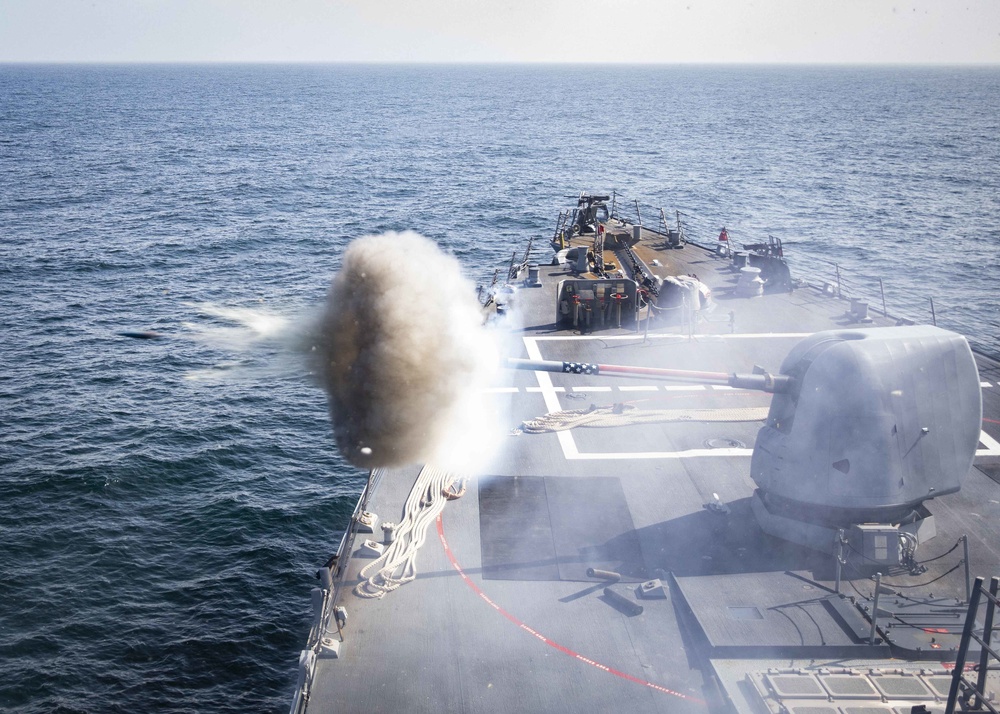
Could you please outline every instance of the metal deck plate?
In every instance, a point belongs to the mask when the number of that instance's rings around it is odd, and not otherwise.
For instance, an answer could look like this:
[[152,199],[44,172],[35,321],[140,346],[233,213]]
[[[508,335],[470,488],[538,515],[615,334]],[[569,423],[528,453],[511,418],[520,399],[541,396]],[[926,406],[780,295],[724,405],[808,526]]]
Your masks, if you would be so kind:
[[840,699],[851,698],[870,698],[879,696],[875,689],[867,678],[859,675],[828,675],[821,677],[821,681],[832,697]]
[[504,476],[484,479],[480,487],[480,532],[484,578],[506,580],[560,580],[595,582],[585,574],[588,567],[620,572],[625,580],[641,580],[644,576],[642,559],[633,523],[619,479],[615,477],[593,477],[589,478]]
[[871,681],[887,699],[933,699],[934,695],[916,676],[889,675],[880,677],[873,677]]
[[543,477],[526,477],[514,476],[486,478],[481,481],[479,492],[480,525],[483,577],[487,579],[516,580],[559,580],[559,574]]
[[777,695],[781,697],[809,698],[814,697],[826,699],[827,695],[814,676],[810,674],[786,674],[784,675],[767,675],[767,680]]

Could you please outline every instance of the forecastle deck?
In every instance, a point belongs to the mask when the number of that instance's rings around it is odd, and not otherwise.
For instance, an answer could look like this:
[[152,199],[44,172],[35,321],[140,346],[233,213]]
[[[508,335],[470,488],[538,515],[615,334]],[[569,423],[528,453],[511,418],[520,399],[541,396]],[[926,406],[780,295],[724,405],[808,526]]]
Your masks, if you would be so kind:
[[[896,597],[874,643],[867,636],[867,621],[850,601],[834,596],[835,570],[831,556],[772,538],[761,531],[749,509],[754,487],[748,464],[760,421],[667,421],[527,434],[515,427],[546,413],[622,403],[644,410],[719,412],[767,408],[771,395],[728,388],[613,377],[509,371],[487,394],[507,411],[511,433],[488,470],[470,474],[465,495],[447,503],[418,555],[416,579],[381,598],[359,598],[354,589],[367,563],[363,540],[382,541],[382,531],[362,532],[354,521],[316,599],[318,619],[303,665],[302,692],[292,710],[505,712],[608,711],[625,706],[645,711],[775,711],[778,702],[826,711],[902,711],[917,702],[942,710],[940,685],[960,624],[935,634],[908,626],[901,612],[908,601]],[[518,274],[511,309],[523,327],[514,335],[511,357],[736,372],[759,365],[775,373],[792,345],[815,331],[861,326],[847,301],[818,285],[739,298],[730,261],[703,247],[666,248],[649,235],[634,250],[648,271],[662,274],[694,274],[711,289],[716,308],[690,321],[589,332],[554,329],[556,284],[573,276],[567,265],[539,265],[540,287],[524,287]],[[885,573],[887,582],[910,598],[934,597],[939,609],[960,605],[967,595],[961,548],[933,561],[967,535],[972,573],[990,576],[1000,571],[1000,364],[978,354],[985,418],[976,460],[959,492],[930,501],[938,534],[917,553],[928,569],[917,576],[897,570]],[[420,468],[376,472],[357,509],[396,522]],[[911,663],[890,657],[887,635],[906,628],[918,630],[932,659]],[[841,591],[860,602],[872,595],[871,571],[844,570]],[[879,675],[917,683],[885,693],[871,683],[873,669]],[[617,584],[587,576],[590,567],[622,574]],[[333,607],[345,607],[348,619],[339,632]],[[870,326],[890,326],[896,322],[872,312]],[[640,583],[656,579],[663,583],[641,597]],[[827,683],[833,667],[844,676]],[[847,686],[839,695],[825,687]]]

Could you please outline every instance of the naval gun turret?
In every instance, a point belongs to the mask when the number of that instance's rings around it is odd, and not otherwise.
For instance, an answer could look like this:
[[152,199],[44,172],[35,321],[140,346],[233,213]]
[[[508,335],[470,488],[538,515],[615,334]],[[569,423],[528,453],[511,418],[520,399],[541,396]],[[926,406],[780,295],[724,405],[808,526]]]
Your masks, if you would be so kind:
[[757,485],[752,508],[765,532],[821,550],[833,549],[837,532],[864,524],[897,527],[923,541],[935,534],[925,503],[929,499],[957,491],[971,467],[981,429],[982,405],[978,372],[970,347],[962,336],[932,326],[827,331],[815,334],[793,347],[779,370],[791,379],[792,388],[774,395],[766,425],[759,431],[751,460],[751,476]]
[[919,544],[935,535],[934,521],[924,502],[957,491],[972,464],[981,429],[982,399],[977,367],[967,341],[960,335],[931,326],[824,331],[804,339],[789,352],[776,376],[757,369],[749,375],[566,362],[509,360],[510,367],[592,375],[608,374],[724,385],[773,393],[767,421],[758,433],[749,472],[757,486],[751,505],[761,528],[769,534],[825,552],[835,552],[842,537],[854,540],[869,562],[898,563],[900,538]]

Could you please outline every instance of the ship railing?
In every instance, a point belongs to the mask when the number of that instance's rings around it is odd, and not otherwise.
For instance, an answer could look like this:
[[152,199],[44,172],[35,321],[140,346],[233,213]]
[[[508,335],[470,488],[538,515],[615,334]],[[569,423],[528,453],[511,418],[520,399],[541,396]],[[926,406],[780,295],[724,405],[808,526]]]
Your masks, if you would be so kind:
[[499,276],[499,267],[494,272],[490,284],[485,287],[481,284],[477,285],[477,294],[482,307],[486,308],[495,301],[495,290]]
[[[995,629],[995,612],[1000,602],[998,591],[1000,587],[1000,578],[993,577],[988,591],[984,586],[984,578],[977,577],[973,588],[962,636],[956,657],[945,713],[950,714],[957,711],[989,711],[993,714],[1000,714],[995,704],[986,694],[987,678],[991,670],[995,671],[1000,662],[1000,654],[993,639]],[[967,670],[966,664],[973,639],[980,648],[979,661]],[[981,601],[986,604],[982,630],[978,631],[977,623]]]
[[852,301],[852,314],[863,314],[865,307],[854,307],[862,303],[870,310],[887,318],[896,320],[897,324],[930,324],[964,334],[972,345],[984,353],[997,353],[998,346],[987,341],[989,337],[1000,334],[1000,321],[992,320],[973,322],[965,305],[951,303],[927,292],[902,287],[878,275],[856,271],[850,271],[838,263],[796,254],[788,263],[793,267],[792,275],[799,277],[806,276],[805,280],[810,286],[836,297]]
[[[289,714],[299,714],[306,710],[316,667],[317,658],[323,638],[327,636],[334,609],[338,602],[346,572],[341,569],[345,555],[351,552],[357,531],[355,525],[363,512],[367,510],[370,497],[383,474],[383,469],[375,469],[369,473],[369,477],[353,512],[349,527],[345,530],[335,553],[317,572],[321,587],[313,588],[313,621],[307,641],[307,648],[300,653],[298,681]],[[344,637],[337,627],[341,642]]]
[[513,251],[508,271],[508,282],[514,282],[522,272],[527,269],[532,260],[533,254],[533,237],[529,237],[526,248],[520,262],[518,262],[518,250]]
[[714,221],[705,219],[691,212],[676,209],[668,210],[663,207],[627,197],[620,193],[613,193],[614,202],[609,212],[612,218],[633,225],[639,225],[645,230],[667,239],[669,231],[679,231],[681,243],[691,243],[697,246],[714,252],[718,229],[713,234]]
[[[858,315],[865,309],[902,324],[930,324],[964,334],[975,349],[995,357],[999,354],[1000,319],[971,318],[966,305],[948,301],[937,295],[900,285],[898,279],[882,276],[857,267],[808,255],[793,249],[783,255],[795,279],[826,294],[852,302],[849,314]],[[684,242],[714,253],[718,250],[718,236],[725,222],[706,218],[690,210],[670,211],[614,192],[611,214],[615,219],[634,224],[644,219],[643,229],[662,236],[666,236],[666,230],[679,228]],[[736,250],[744,245],[768,242],[758,236],[742,235],[738,227],[727,228],[731,247]],[[676,216],[676,225],[666,226],[664,221]]]

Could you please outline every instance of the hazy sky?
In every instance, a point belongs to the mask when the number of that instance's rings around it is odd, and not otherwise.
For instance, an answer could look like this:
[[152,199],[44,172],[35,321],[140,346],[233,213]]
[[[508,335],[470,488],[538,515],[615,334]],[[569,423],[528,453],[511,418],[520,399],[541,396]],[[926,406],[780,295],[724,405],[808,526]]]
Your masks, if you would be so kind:
[[267,62],[410,61],[435,62],[653,62],[680,63],[743,62],[840,63],[1000,63],[1000,0],[538,0],[0,0],[0,61],[77,62]]

